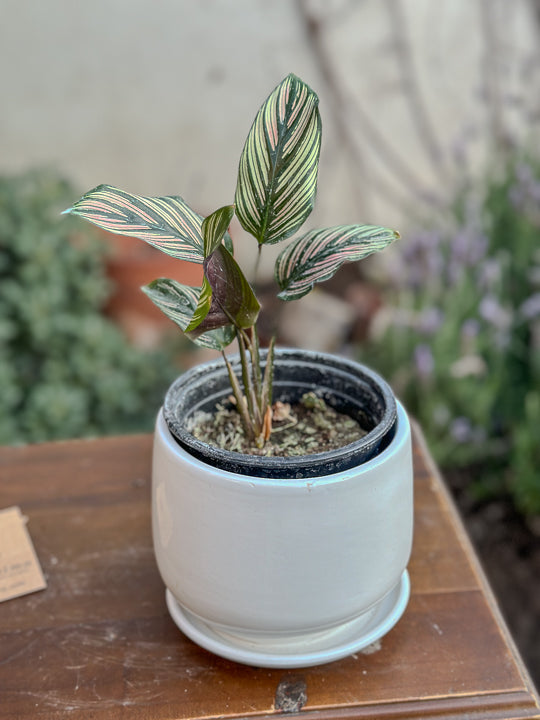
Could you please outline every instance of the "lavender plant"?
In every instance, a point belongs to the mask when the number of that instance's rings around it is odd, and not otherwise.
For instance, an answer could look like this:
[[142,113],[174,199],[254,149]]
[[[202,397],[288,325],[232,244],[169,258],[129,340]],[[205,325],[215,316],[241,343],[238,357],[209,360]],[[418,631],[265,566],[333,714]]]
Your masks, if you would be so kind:
[[[257,325],[260,305],[250,284],[234,257],[233,243],[228,228],[235,213],[244,230],[256,239],[260,255],[263,246],[285,241],[296,233],[311,213],[315,199],[321,138],[321,125],[317,96],[302,80],[291,74],[282,81],[262,105],[251,127],[240,158],[234,204],[220,208],[204,219],[190,208],[181,197],[140,197],[108,185],[101,185],[87,193],[66,212],[79,216],[111,232],[137,237],[176,258],[203,265],[204,277],[202,287],[189,287],[169,279],[157,279],[142,289],[148,297],[197,344],[221,351],[228,371],[232,388],[247,437],[261,448],[270,436],[272,416],[272,383],[275,340],[271,340],[264,368],[261,362]],[[399,235],[393,230],[371,225],[346,225],[309,231],[293,240],[278,256],[275,266],[275,277],[280,289],[278,297],[286,302],[301,298],[317,283],[331,278],[343,263],[357,261],[385,247]],[[236,377],[224,349],[237,339],[241,363],[241,377]]]
[[384,372],[422,425],[438,462],[445,468],[476,468],[474,490],[483,493],[511,493],[519,509],[530,514],[540,513],[540,446],[536,437],[540,415],[540,170],[533,161],[518,157],[489,175],[483,184],[464,188],[455,200],[451,224],[445,227],[429,226],[411,236],[395,257],[387,308],[374,322],[374,340],[364,349],[363,357]]

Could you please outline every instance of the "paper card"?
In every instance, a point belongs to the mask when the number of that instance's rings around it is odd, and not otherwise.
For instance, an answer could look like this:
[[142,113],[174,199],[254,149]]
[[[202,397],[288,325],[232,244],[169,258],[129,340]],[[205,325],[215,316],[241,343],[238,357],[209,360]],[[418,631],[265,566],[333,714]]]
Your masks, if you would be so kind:
[[0,602],[46,588],[46,583],[28,531],[26,525],[27,518],[23,516],[19,507],[12,507],[0,511]]

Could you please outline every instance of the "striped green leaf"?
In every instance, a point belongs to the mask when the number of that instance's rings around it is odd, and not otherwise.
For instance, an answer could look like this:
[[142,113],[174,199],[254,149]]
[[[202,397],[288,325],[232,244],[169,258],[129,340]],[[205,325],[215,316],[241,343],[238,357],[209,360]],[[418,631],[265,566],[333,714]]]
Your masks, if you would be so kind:
[[204,246],[204,256],[209,257],[217,248],[221,243],[228,229],[234,215],[235,210],[234,206],[230,205],[219,209],[204,219],[202,226],[202,231]]
[[275,278],[281,289],[278,297],[284,300],[299,299],[308,293],[316,283],[330,279],[342,264],[360,260],[388,245],[399,236],[397,232],[386,228],[368,225],[349,225],[311,231],[291,243],[277,258],[275,268]]
[[318,97],[308,86],[291,73],[271,94],[260,109],[249,132],[240,160],[235,200],[236,213],[243,228],[257,238],[259,245],[276,243],[290,236],[301,226],[312,210],[315,198],[321,137],[321,123],[318,108]]
[[[204,277],[202,286],[200,290],[199,299],[188,326],[183,329],[187,334],[194,333],[191,337],[197,337],[203,330],[201,326],[211,309],[212,305],[212,289],[206,277]],[[225,317],[221,317],[219,323],[214,327],[219,327],[229,325],[230,321]],[[193,332],[198,328],[197,333]]]
[[[201,293],[201,288],[185,286],[172,279],[160,278],[141,288],[143,291],[162,312],[180,327],[183,331],[187,329],[198,306]],[[200,333],[195,336],[189,335],[190,339],[200,346],[216,350],[221,350],[231,343],[235,336],[235,329],[230,325]]]
[[202,218],[196,213],[179,197],[162,197],[150,198],[138,196],[108,185],[101,185],[87,193],[66,212],[80,217],[112,233],[136,237],[176,258],[200,264],[203,260]]

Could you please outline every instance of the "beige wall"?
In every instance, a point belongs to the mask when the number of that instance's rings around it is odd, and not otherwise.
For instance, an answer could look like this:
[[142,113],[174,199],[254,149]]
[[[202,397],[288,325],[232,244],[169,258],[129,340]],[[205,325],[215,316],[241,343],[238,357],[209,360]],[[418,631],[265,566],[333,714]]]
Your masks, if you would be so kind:
[[[105,181],[142,194],[180,194],[202,213],[232,200],[239,153],[257,107],[279,80],[292,70],[306,80],[321,96],[324,133],[318,209],[313,221],[328,224],[357,221],[403,225],[412,210],[426,207],[425,195],[445,196],[456,174],[455,148],[463,148],[466,139],[476,166],[494,133],[508,128],[527,132],[539,89],[537,35],[527,0],[359,0],[351,2],[344,0],[136,0],[0,0],[0,86],[3,90],[0,117],[0,172],[7,173],[36,165],[51,164],[73,179],[82,191]],[[306,15],[313,21],[320,32],[307,34]]]

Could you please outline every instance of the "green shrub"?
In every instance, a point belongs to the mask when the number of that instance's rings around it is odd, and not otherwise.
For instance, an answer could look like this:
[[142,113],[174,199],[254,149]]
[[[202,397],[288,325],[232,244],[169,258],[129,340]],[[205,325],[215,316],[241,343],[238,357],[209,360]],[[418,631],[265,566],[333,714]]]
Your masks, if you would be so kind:
[[540,513],[540,445],[537,436],[540,425],[540,171],[532,161],[516,159],[488,177],[482,187],[467,187],[460,193],[452,209],[451,227],[429,227],[405,238],[396,250],[387,307],[374,323],[374,339],[364,350],[364,358],[387,375],[411,412],[419,419],[434,455],[443,468],[467,468],[477,474],[473,489],[477,493],[511,492],[518,508],[528,514]]
[[130,346],[118,328],[101,313],[110,289],[104,270],[105,248],[94,232],[59,214],[71,201],[75,191],[66,182],[49,173],[33,172],[18,177],[0,178],[0,389],[0,444],[6,444],[151,429],[156,408],[175,371],[170,360],[163,355],[149,354]]

